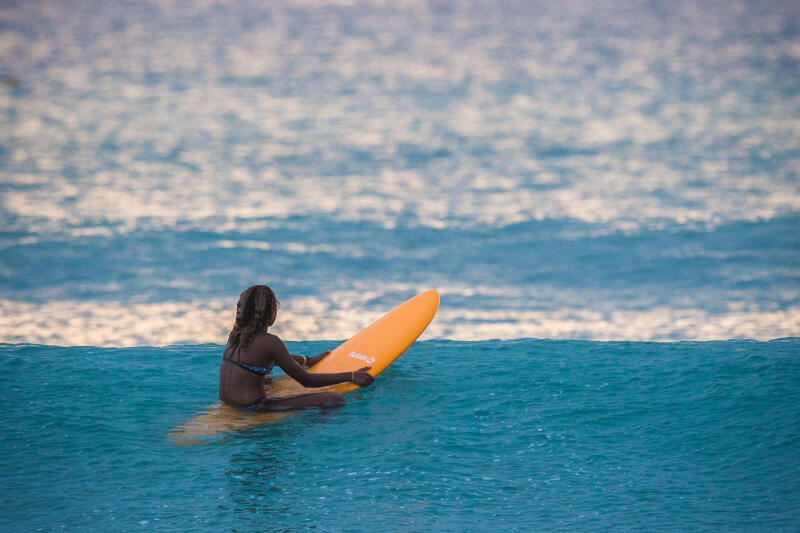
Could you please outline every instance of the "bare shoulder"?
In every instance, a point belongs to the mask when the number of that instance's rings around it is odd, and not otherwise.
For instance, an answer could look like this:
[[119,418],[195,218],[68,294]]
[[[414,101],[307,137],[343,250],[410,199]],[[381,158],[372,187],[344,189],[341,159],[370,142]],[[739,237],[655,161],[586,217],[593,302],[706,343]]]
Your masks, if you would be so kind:
[[260,349],[267,351],[268,353],[283,352],[288,351],[282,340],[276,335],[266,332],[261,332],[254,337],[253,344],[258,343]]
[[264,332],[264,338],[265,338],[267,342],[277,345],[284,346],[284,343],[278,336],[268,332]]

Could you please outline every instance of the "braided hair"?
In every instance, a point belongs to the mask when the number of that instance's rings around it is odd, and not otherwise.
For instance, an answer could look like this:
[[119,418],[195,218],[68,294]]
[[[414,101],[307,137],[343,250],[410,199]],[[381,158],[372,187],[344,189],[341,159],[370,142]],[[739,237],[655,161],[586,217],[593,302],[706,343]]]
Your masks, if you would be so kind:
[[237,304],[236,319],[227,341],[232,345],[238,344],[242,347],[249,345],[252,341],[255,334],[261,331],[266,331],[268,327],[272,325],[276,319],[279,303],[274,293],[269,287],[262,285],[254,285],[242,292]]

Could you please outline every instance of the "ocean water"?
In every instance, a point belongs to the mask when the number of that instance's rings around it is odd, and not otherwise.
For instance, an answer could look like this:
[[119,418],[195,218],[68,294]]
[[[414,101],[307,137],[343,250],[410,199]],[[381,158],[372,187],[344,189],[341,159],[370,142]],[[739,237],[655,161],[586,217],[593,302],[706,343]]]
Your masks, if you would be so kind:
[[[104,2],[97,0],[9,0],[0,2],[0,408],[0,529],[322,531],[609,530],[798,530],[800,274],[800,4],[780,1],[567,1],[168,0]],[[174,446],[166,433],[215,402],[218,361],[240,291],[255,282],[273,286],[282,304],[274,331],[300,352],[331,348],[407,298],[432,287],[442,294],[439,313],[416,345],[369,389],[351,394],[347,406],[333,411],[303,411],[274,424],[221,435],[197,446]]]
[[0,10],[0,96],[0,331],[5,342],[103,346],[167,345],[186,342],[219,343],[231,326],[231,309],[239,292],[252,283],[269,283],[282,301],[283,315],[275,330],[290,340],[344,339],[387,309],[428,287],[440,290],[443,306],[427,337],[463,340],[534,337],[603,340],[698,340],[744,338],[767,340],[800,334],[800,6],[790,2],[609,2],[290,1],[33,2],[4,2]]
[[[219,345],[123,348],[104,348],[2,345],[0,363],[4,433],[0,446],[0,466],[3,472],[0,525],[4,531],[62,530],[125,531],[546,531],[603,530],[694,531],[699,530],[796,531],[800,525],[797,499],[800,492],[800,340],[659,343],[523,340],[500,341],[424,341],[414,345],[370,387],[348,395],[348,403],[339,409],[302,411],[273,424],[246,429],[194,446],[174,446],[166,432],[209,404],[216,395]],[[312,353],[330,345],[323,342],[290,343],[293,352]]]

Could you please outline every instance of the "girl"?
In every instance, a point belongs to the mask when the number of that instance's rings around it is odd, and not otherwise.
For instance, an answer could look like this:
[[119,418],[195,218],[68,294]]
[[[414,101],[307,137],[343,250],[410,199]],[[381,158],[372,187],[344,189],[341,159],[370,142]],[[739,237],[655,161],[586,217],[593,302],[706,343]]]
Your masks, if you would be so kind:
[[309,373],[304,369],[317,363],[331,352],[326,352],[310,357],[291,355],[280,338],[267,332],[268,327],[273,325],[276,319],[279,303],[272,290],[265,285],[255,285],[241,293],[238,303],[235,323],[230,333],[220,368],[219,398],[228,403],[248,410],[282,410],[316,406],[340,405],[344,403],[343,395],[333,393],[313,393],[284,397],[266,397],[266,387],[270,382],[270,373],[274,365],[278,365],[285,373],[305,387],[320,387],[349,381],[360,386],[370,386],[375,379],[366,372],[370,367],[364,367],[356,371],[330,374]]

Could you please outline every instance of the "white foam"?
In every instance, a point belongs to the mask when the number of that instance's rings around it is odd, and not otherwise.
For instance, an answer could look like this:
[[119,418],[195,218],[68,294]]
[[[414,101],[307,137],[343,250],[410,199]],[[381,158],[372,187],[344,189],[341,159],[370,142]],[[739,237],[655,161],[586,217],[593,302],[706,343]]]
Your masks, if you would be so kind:
[[[726,312],[714,313],[702,309],[654,307],[640,310],[618,309],[605,307],[599,310],[577,309],[540,310],[530,309],[479,310],[443,306],[421,339],[441,338],[470,341],[488,339],[534,338],[649,341],[704,340],[742,338],[764,340],[800,335],[800,306],[770,310],[758,309],[745,302],[732,302]],[[166,345],[180,343],[224,343],[233,321],[234,308],[233,299],[192,302],[135,303],[119,301],[58,301],[38,304],[2,299],[0,303],[0,342],[106,346]],[[376,319],[392,306],[365,303],[382,294],[334,293],[325,298],[305,297],[283,300],[278,322],[272,331],[286,340],[319,340],[346,339]],[[352,298],[349,305],[341,305],[347,295]],[[393,304],[403,301],[393,297]]]

